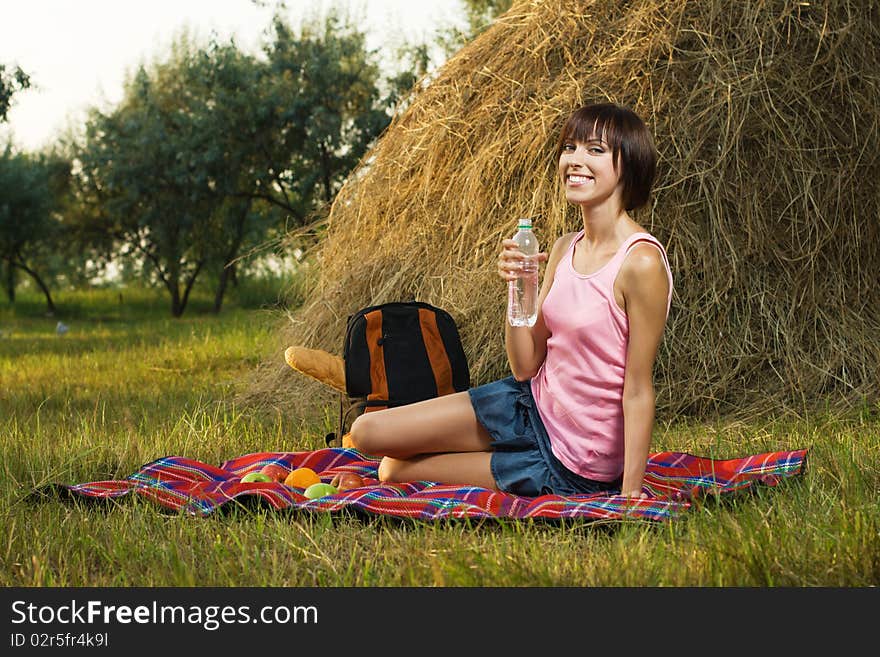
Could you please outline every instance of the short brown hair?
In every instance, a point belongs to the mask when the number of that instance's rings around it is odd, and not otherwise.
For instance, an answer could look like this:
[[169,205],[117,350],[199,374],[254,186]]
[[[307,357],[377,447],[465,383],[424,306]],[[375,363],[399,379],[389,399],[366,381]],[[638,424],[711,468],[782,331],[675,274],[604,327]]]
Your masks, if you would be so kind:
[[633,210],[647,203],[656,174],[657,152],[650,132],[641,118],[631,110],[612,103],[588,104],[572,113],[562,128],[556,150],[556,159],[558,163],[564,144],[569,141],[585,142],[592,138],[604,140],[611,147],[615,170],[619,161],[622,167],[623,201],[626,210]]

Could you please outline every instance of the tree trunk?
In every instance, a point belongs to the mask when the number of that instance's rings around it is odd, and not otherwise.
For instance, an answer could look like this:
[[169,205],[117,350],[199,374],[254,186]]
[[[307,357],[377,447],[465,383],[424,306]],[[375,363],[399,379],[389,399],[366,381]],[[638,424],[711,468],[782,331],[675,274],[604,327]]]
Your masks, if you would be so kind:
[[215,296],[213,311],[214,314],[219,314],[221,310],[224,296],[228,281],[233,274],[232,264],[231,266],[224,267],[221,272]]
[[172,317],[177,318],[181,317],[183,313],[184,308],[182,304],[180,296],[179,289],[173,289],[171,293],[171,311]]
[[322,142],[320,147],[321,167],[321,175],[323,184],[326,203],[331,203],[333,199],[331,175],[330,169],[329,154],[327,149]]
[[[56,313],[56,308],[52,299],[49,289],[36,272],[28,267],[23,262],[15,262],[14,265],[23,270],[31,276],[43,292],[46,299],[47,307],[47,312],[52,315]],[[10,263],[10,268],[13,266]]]
[[6,262],[5,280],[4,280],[6,293],[10,304],[14,304],[15,300],[16,275],[15,267],[10,262]]
[[171,298],[171,316],[178,319],[183,313],[184,308],[181,303],[180,288],[179,281],[176,276],[173,278],[169,277],[165,282]]
[[244,240],[245,228],[251,204],[251,200],[249,199],[241,206],[241,210],[236,217],[235,232],[235,236],[229,251],[224,260],[224,266],[221,272],[215,297],[213,312],[218,315],[221,310],[224,297],[230,279],[237,288],[237,280],[235,259]]
[[183,295],[180,301],[180,315],[176,315],[178,316],[182,315],[185,308],[188,302],[188,297],[198,275],[203,266],[204,261],[200,261],[186,283]]
[[171,316],[176,318],[181,316],[183,311],[180,304],[179,281],[179,264],[170,263],[168,271],[163,268],[160,260],[154,252],[142,244],[138,248],[147,260],[148,259],[152,263],[161,281],[168,291],[171,297]]

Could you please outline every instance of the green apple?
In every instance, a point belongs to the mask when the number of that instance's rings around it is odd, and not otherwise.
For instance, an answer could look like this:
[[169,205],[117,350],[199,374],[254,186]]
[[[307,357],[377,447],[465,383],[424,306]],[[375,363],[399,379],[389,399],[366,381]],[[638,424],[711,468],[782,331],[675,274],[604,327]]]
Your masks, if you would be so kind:
[[306,488],[304,492],[304,496],[309,499],[315,499],[329,495],[332,495],[338,492],[338,489],[333,485],[325,483],[315,483]]
[[264,473],[257,471],[253,471],[248,473],[240,479],[241,483],[266,482],[270,482],[274,481],[270,476]]

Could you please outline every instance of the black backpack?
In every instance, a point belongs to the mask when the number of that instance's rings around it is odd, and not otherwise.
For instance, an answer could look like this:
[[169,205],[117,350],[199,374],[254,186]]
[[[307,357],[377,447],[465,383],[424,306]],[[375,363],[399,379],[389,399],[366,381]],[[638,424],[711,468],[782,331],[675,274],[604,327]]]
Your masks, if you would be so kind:
[[366,412],[408,404],[469,389],[470,375],[467,360],[455,321],[448,312],[423,302],[412,301],[387,303],[362,309],[348,317],[343,353],[348,410],[345,410],[345,400],[340,398],[339,434],[327,434],[327,444],[344,434],[348,417],[354,411]]

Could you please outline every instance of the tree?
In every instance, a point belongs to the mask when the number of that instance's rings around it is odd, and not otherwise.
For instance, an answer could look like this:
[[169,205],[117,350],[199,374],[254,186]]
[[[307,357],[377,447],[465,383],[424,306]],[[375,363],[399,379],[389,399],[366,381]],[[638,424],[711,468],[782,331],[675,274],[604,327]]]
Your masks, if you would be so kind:
[[380,95],[381,76],[373,54],[366,49],[364,34],[334,12],[304,25],[297,34],[277,16],[272,22],[273,34],[265,48],[266,64],[260,67],[230,46],[211,45],[202,58],[205,68],[201,79],[211,80],[206,92],[212,98],[214,135],[229,155],[217,190],[225,199],[215,220],[213,247],[220,267],[214,309],[219,312],[228,281],[241,251],[265,241],[272,233],[307,225],[316,215],[320,217],[351,170],[390,121],[394,97]]
[[211,220],[211,237],[207,242],[209,264],[218,271],[214,310],[219,313],[229,279],[241,252],[266,240],[271,233],[306,225],[330,203],[346,177],[389,121],[393,98],[380,96],[380,72],[366,48],[364,35],[334,13],[307,25],[297,35],[278,17],[273,22],[274,36],[265,49],[266,62],[243,54],[232,44],[210,43],[191,64],[179,70],[191,92],[202,97],[200,126],[223,157],[213,160],[210,175],[219,204]]
[[7,120],[8,112],[11,106],[13,95],[20,91],[27,89],[31,86],[30,77],[20,68],[16,66],[14,70],[7,71],[7,65],[0,63],[0,122],[4,122]]
[[211,217],[204,245],[208,266],[216,272],[218,281],[215,293],[214,312],[220,311],[227,286],[241,249],[265,238],[272,227],[281,224],[284,212],[301,222],[305,221],[305,207],[292,196],[279,179],[285,163],[290,159],[289,146],[282,137],[289,129],[285,106],[269,67],[238,50],[233,43],[223,44],[213,42],[178,70],[192,93],[200,98],[196,119],[200,129],[213,146],[204,163],[216,204]]
[[346,177],[358,163],[368,148],[390,122],[390,98],[381,96],[380,73],[373,53],[366,49],[365,34],[333,12],[322,19],[305,24],[297,36],[279,17],[274,20],[274,40],[266,49],[269,63],[280,84],[290,123],[284,138],[289,145],[292,157],[278,181],[311,210],[330,203]]
[[56,155],[31,155],[15,153],[8,144],[0,157],[0,260],[4,265],[3,285],[9,301],[14,304],[17,278],[16,271],[21,270],[30,276],[46,297],[47,311],[54,314],[55,307],[49,288],[49,281],[45,272],[50,268],[49,261],[57,254],[59,245],[63,240],[64,228],[58,211],[69,180],[69,163]]
[[[91,229],[107,232],[122,246],[123,255],[137,254],[152,265],[152,272],[171,296],[171,313],[175,318],[182,315],[194,284],[208,257],[203,244],[207,221],[217,204],[209,176],[210,160],[218,156],[209,134],[200,130],[197,109],[198,102],[176,72],[177,62],[173,60],[155,67],[151,74],[142,66],[127,85],[123,102],[108,114],[93,110],[86,126],[86,140],[77,157],[80,163],[79,184],[89,198],[93,209]],[[184,58],[191,56],[183,42],[173,57]]]

